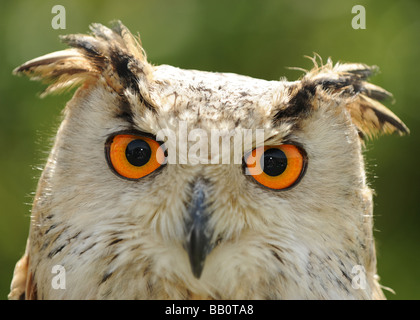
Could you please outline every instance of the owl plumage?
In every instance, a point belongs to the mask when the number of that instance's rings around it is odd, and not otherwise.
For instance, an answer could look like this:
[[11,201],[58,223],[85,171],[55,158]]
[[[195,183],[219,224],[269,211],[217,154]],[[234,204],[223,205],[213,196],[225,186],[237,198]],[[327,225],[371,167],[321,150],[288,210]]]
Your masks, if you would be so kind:
[[[362,151],[363,140],[384,133],[408,134],[408,129],[397,116],[380,103],[392,94],[366,81],[377,69],[363,64],[318,64],[298,81],[267,81],[234,74],[184,70],[166,65],[154,66],[149,63],[139,41],[118,21],[112,29],[93,23],[90,35],[72,35],[61,38],[72,48],[43,56],[23,64],[14,72],[50,83],[44,94],[80,86],[64,110],[64,117],[39,182],[33,205],[29,235],[25,255],[16,265],[9,299],[384,299],[376,273],[376,256],[373,236],[372,193],[366,180]],[[292,144],[304,150],[305,167],[293,186],[279,191],[262,185],[244,172],[244,163],[219,163],[213,164],[169,163],[139,179],[126,179],[113,169],[107,147],[117,133],[139,132],[152,139],[163,130],[168,129],[177,134],[181,122],[186,123],[189,130],[199,129],[204,132],[263,129],[265,146]],[[66,289],[54,288],[52,268],[57,265],[65,267]],[[195,146],[189,139],[180,143],[166,141],[168,153],[181,153]],[[355,265],[363,267],[366,284],[362,287],[353,285]]]

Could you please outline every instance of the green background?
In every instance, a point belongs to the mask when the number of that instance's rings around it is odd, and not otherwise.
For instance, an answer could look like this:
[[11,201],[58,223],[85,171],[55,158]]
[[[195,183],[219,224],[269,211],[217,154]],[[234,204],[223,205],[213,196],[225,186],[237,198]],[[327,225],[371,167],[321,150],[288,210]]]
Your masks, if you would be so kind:
[[[389,299],[420,299],[420,249],[419,145],[420,115],[419,111],[420,91],[419,87],[420,67],[420,1],[263,1],[195,0],[113,1],[37,1],[22,0],[0,2],[0,205],[0,299],[6,299],[14,265],[23,252],[29,226],[30,205],[39,175],[45,161],[61,116],[61,110],[72,93],[40,99],[36,97],[46,86],[11,75],[13,68],[32,58],[65,48],[58,38],[60,34],[85,33],[92,22],[107,24],[112,20],[119,19],[133,32],[139,32],[150,61],[155,64],[171,64],[179,67],[213,71],[233,72],[274,81],[285,75],[289,80],[296,80],[302,73],[285,67],[311,68],[311,62],[302,56],[317,53],[325,59],[330,56],[334,61],[359,62],[379,66],[381,71],[371,81],[393,92],[396,102],[386,104],[412,129],[409,137],[385,136],[368,143],[365,153],[370,184],[376,191],[374,210],[378,257],[378,271],[383,285],[393,288],[397,294],[385,293]],[[66,30],[55,30],[51,27],[52,7],[58,3],[66,8]],[[362,4],[366,10],[366,30],[355,30],[351,28],[352,6]]]

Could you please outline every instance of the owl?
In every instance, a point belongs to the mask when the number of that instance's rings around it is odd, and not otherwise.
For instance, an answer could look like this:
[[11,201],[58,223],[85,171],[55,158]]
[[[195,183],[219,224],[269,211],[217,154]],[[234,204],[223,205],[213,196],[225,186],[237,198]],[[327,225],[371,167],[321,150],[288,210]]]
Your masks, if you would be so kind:
[[235,74],[185,70],[167,65],[153,65],[148,62],[140,40],[118,21],[110,28],[93,23],[89,35],[78,34],[61,37],[69,49],[48,54],[25,63],[13,72],[50,83],[42,95],[77,87],[73,97],[65,106],[62,121],[38,185],[32,208],[30,228],[25,253],[15,266],[9,299],[383,299],[384,295],[377,275],[375,247],[373,235],[372,191],[366,180],[363,152],[364,141],[384,133],[406,134],[409,130],[402,121],[380,102],[391,96],[389,92],[366,81],[378,68],[358,63],[321,63],[315,58],[313,68],[296,81],[268,81]]

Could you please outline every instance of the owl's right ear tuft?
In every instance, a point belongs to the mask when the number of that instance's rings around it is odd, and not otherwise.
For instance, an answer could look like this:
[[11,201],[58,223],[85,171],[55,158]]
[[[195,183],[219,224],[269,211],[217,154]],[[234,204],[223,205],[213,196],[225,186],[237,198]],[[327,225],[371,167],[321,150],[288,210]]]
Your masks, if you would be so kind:
[[72,49],[55,52],[36,58],[25,63],[12,71],[16,75],[25,74],[32,80],[36,80],[50,83],[50,86],[45,89],[41,95],[41,97],[53,92],[59,92],[63,90],[68,89],[81,84],[88,78],[94,74],[94,70],[91,64],[86,59],[86,57],[77,50]]
[[99,24],[90,25],[91,35],[77,34],[62,36],[61,40],[73,48],[48,54],[27,62],[14,70],[14,74],[25,74],[34,80],[42,80],[51,84],[44,92],[41,96],[64,89],[79,85],[89,79],[102,77],[108,86],[119,94],[123,94],[126,89],[130,90],[147,100],[148,93],[147,84],[151,75],[151,67],[147,62],[145,53],[138,38],[134,37],[126,27],[121,22],[115,21],[111,29]]

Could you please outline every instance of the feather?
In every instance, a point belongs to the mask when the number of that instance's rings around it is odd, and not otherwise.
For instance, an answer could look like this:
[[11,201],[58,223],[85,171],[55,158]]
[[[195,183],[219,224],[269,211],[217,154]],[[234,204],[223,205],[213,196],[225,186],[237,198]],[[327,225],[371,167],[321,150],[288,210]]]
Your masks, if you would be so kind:
[[390,134],[395,132],[401,135],[408,134],[409,130],[405,124],[392,112],[380,102],[392,97],[392,94],[380,87],[366,81],[369,77],[378,72],[378,67],[374,66],[370,67],[364,64],[356,63],[348,63],[344,64],[338,63],[334,66],[329,58],[327,63],[320,67],[316,64],[314,69],[307,73],[303,78],[301,82],[302,87],[314,86],[318,89],[317,94],[323,94],[332,99],[338,100],[340,105],[344,104],[349,113],[354,124],[362,135],[371,138],[381,134]]
[[91,24],[92,35],[76,34],[62,36],[61,40],[73,48],[48,54],[27,62],[14,70],[13,74],[25,74],[33,80],[43,81],[50,84],[41,95],[42,96],[55,92],[59,92],[81,85],[87,80],[102,77],[120,95],[127,88],[142,96],[143,101],[148,101],[147,90],[142,89],[141,83],[146,83],[151,72],[151,66],[147,63],[145,54],[139,39],[135,38],[121,22],[116,21],[112,30],[100,24]]

